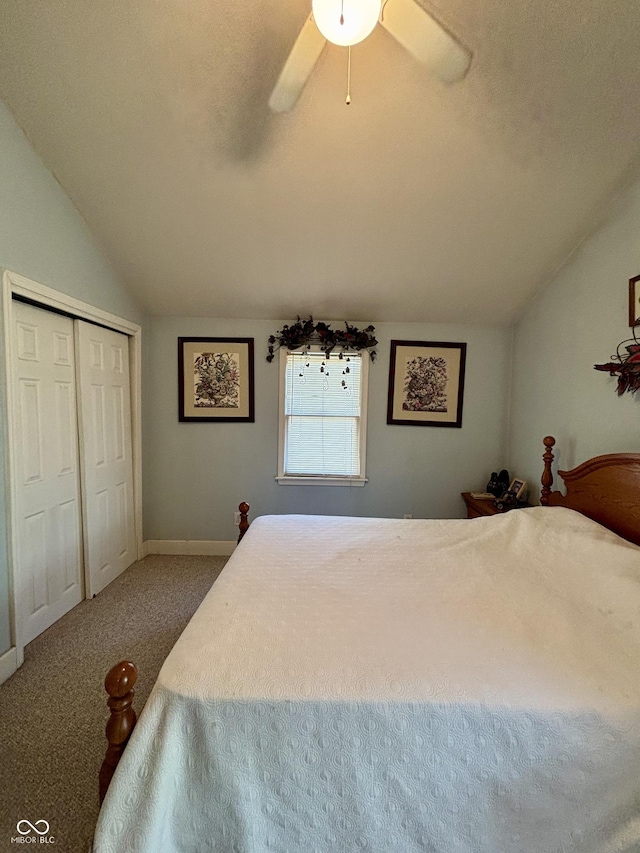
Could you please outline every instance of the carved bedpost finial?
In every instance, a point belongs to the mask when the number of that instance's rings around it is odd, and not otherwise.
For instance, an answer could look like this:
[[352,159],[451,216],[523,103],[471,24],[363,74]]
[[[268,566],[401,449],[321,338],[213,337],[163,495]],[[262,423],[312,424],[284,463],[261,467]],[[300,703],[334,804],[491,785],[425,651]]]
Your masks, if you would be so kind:
[[104,682],[109,698],[107,703],[110,710],[110,716],[107,722],[105,731],[108,743],[107,751],[99,775],[99,797],[102,802],[118,763],[135,725],[136,721],[136,714],[132,707],[134,692],[133,688],[137,680],[137,669],[133,663],[126,661],[121,661],[109,671]]
[[543,440],[545,447],[545,451],[543,455],[544,464],[544,468],[541,480],[542,485],[540,501],[541,505],[547,506],[552,484],[553,484],[552,463],[554,459],[554,455],[551,449],[555,444],[555,438],[552,436],[546,436]]
[[238,507],[240,514],[238,542],[239,543],[245,534],[249,527],[248,514],[250,507],[246,502],[241,502]]

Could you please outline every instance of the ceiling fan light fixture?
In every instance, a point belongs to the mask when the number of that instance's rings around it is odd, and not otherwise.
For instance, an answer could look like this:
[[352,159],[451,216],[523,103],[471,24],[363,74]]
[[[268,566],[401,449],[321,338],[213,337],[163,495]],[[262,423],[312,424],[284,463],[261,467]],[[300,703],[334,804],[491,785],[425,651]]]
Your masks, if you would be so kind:
[[358,43],[365,39],[374,29],[379,18],[381,5],[380,0],[312,0],[312,9],[315,22],[322,35],[329,41],[340,46],[350,46]]

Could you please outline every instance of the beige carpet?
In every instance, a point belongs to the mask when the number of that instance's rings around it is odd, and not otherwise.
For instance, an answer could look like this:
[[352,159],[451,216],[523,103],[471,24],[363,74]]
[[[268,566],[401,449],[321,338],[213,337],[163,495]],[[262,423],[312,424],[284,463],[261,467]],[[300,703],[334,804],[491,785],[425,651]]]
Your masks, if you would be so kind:
[[[150,556],[132,566],[94,599],[80,604],[26,647],[24,666],[0,688],[0,851],[33,849],[85,853],[89,850],[98,811],[97,778],[105,747],[104,728],[108,714],[103,679],[110,667],[122,659],[130,659],[137,665],[140,673],[134,706],[140,712],[165,657],[226,562],[226,558]],[[48,820],[54,845],[11,843],[11,838],[18,837],[17,822]]]

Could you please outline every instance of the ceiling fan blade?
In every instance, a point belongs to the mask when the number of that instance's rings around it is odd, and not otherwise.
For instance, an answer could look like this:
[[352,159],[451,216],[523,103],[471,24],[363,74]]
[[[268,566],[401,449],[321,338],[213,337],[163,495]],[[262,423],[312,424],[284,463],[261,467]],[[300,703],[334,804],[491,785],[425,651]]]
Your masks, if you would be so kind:
[[429,68],[438,79],[445,83],[452,83],[463,79],[471,63],[471,53],[413,0],[388,0],[383,6],[380,22],[399,43],[420,62]]
[[325,37],[320,33],[311,15],[309,15],[299,34],[297,39],[287,59],[269,100],[269,106],[273,112],[287,112],[291,110],[297,101],[326,43]]

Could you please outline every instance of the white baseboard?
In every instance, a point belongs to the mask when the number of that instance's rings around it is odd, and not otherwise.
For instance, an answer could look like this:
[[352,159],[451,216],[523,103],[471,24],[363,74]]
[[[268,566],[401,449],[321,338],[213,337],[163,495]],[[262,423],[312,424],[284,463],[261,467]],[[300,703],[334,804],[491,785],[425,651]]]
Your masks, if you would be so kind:
[[6,652],[0,656],[0,684],[1,684],[17,671],[17,651],[16,647],[12,647]]
[[147,554],[172,555],[227,556],[232,555],[237,543],[232,541],[198,540],[146,540],[143,547]]

